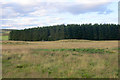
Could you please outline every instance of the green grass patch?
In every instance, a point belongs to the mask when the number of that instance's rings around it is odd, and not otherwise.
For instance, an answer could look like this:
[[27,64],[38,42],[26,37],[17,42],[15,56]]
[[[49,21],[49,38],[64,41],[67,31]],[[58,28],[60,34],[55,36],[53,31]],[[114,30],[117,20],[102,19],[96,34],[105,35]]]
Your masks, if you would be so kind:
[[2,36],[2,41],[7,41],[8,40],[8,36]]
[[61,51],[65,51],[76,52],[89,53],[102,53],[100,54],[105,53],[113,53],[113,52],[103,49],[92,49],[94,48],[82,49],[77,48],[75,49],[35,49],[35,51],[54,51],[52,52]]

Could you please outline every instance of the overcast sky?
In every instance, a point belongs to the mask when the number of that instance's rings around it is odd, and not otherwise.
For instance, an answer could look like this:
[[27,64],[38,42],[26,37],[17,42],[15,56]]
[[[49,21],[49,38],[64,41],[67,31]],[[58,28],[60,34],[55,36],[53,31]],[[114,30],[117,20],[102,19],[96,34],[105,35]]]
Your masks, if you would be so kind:
[[8,29],[19,29],[30,28],[40,26],[44,26],[62,24],[75,24],[92,23],[112,23],[117,24],[118,22],[118,1],[120,0],[58,0],[60,1],[56,0],[0,0],[0,6],[1,10],[0,13],[1,19],[0,17],[0,22],[2,22],[1,27],[1,28]]

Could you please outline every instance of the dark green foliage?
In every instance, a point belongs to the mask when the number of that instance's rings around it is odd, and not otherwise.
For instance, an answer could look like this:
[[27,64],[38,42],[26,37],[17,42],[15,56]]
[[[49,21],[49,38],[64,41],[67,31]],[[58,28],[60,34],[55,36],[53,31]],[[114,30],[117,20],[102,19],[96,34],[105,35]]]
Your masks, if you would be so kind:
[[25,41],[51,41],[65,39],[80,39],[95,40],[119,40],[119,31],[120,29],[119,25],[113,24],[93,24],[95,25],[89,24],[84,24],[80,25],[76,24],[70,24],[66,25],[62,24],[63,25],[58,25],[43,27],[34,28],[21,30],[15,30],[11,31],[9,36],[9,40]]

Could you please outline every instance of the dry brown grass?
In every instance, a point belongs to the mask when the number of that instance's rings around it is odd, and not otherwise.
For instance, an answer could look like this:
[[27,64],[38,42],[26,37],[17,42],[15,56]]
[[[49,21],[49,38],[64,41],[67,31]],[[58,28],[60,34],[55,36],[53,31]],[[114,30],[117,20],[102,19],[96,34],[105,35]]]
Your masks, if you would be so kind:
[[[59,41],[51,41],[41,42],[43,41],[35,42],[30,42],[16,41],[3,41],[2,49],[4,50],[7,49],[7,50],[10,49],[14,49],[12,50],[19,49],[26,49],[24,50],[29,49],[35,49],[39,48],[44,49],[49,49],[64,48],[117,48],[118,46],[118,41],[89,41],[87,42],[88,41],[83,42],[85,41],[80,42],[82,41],[77,42],[79,41],[74,42],[76,41],[72,42],[68,41],[69,42]],[[22,44],[17,44],[20,43]]]
[[[62,40],[63,41],[56,41],[38,42],[34,42],[14,41],[3,41],[2,47],[3,61],[3,77],[8,78],[52,78],[96,78],[117,78],[118,76],[118,53],[116,48],[118,47],[118,41],[77,41],[79,40],[75,41],[67,40],[66,41]],[[113,52],[112,54],[95,54],[97,53],[91,54],[87,53],[85,54],[81,52],[67,51],[37,51],[37,49],[67,49],[78,48],[100,48],[107,49]],[[18,68],[21,67],[22,65],[22,68]]]

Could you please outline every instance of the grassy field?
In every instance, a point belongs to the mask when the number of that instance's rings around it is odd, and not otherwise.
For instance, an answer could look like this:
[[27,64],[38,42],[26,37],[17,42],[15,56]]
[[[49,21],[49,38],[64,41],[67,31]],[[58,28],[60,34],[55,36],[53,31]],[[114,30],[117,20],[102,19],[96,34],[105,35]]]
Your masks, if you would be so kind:
[[1,30],[0,28],[0,40],[4,41],[8,41],[8,37],[10,32],[12,29],[3,29]]
[[8,36],[2,36],[2,40],[5,41],[9,40],[8,39]]
[[35,42],[31,42],[25,41],[27,42],[21,41],[3,41],[2,44],[3,65],[3,78],[118,78],[118,41],[99,41],[79,40],[61,40],[59,41],[49,41],[43,42],[45,41]]

